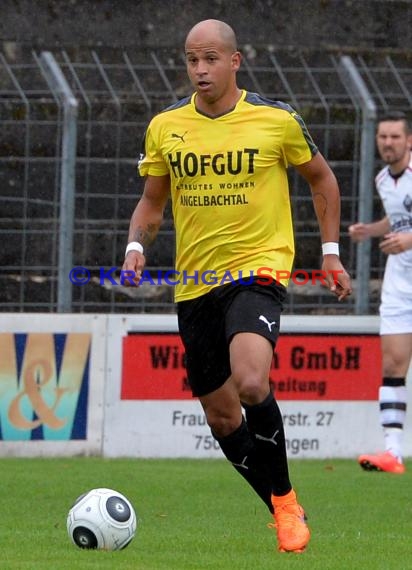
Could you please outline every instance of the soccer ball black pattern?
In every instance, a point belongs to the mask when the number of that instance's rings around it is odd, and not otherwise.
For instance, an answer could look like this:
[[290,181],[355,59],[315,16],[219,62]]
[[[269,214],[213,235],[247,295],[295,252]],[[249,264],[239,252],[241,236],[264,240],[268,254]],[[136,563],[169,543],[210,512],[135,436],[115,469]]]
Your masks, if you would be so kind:
[[69,536],[73,543],[80,548],[88,549],[121,550],[129,544],[135,535],[137,526],[137,518],[133,506],[125,496],[115,490],[104,488],[97,488],[84,493],[78,497],[67,515],[67,528]]

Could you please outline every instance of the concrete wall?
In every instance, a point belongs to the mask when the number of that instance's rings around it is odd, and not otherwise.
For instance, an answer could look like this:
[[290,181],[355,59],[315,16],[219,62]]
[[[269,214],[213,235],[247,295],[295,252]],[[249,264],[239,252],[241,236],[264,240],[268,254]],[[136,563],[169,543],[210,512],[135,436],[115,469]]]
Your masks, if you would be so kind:
[[384,48],[408,49],[412,47],[411,19],[412,13],[412,2],[408,0],[207,0],[89,0],[1,0],[0,5],[0,39],[4,49],[11,53],[20,46],[52,49],[58,47],[94,47],[111,46],[132,47],[182,45],[187,32],[193,24],[202,19],[211,18],[223,19],[235,28],[240,44],[272,44],[276,46],[339,47],[363,49]]

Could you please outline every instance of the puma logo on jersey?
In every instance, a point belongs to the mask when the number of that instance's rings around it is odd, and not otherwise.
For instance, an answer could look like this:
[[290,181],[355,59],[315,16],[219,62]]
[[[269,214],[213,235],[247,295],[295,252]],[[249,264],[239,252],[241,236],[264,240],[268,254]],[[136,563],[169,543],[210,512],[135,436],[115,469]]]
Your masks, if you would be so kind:
[[268,320],[265,316],[261,315],[259,316],[259,320],[263,321],[268,327],[270,333],[271,331],[272,333],[272,326],[276,326],[277,325],[276,321],[270,322]]
[[172,138],[180,139],[183,143],[185,142],[184,138],[188,131],[186,131],[186,132],[182,134],[184,135],[180,135],[176,133],[172,133]]

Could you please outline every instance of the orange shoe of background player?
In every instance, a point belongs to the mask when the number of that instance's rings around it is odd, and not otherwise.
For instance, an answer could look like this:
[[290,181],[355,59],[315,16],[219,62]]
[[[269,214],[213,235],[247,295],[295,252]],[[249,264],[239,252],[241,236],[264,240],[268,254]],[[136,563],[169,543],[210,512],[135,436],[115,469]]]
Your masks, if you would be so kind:
[[268,526],[276,528],[278,543],[278,550],[281,552],[292,552],[299,553],[303,552],[310,538],[310,532],[305,521],[305,514],[303,508],[298,504],[295,493],[292,489],[286,496],[276,496],[272,495],[272,504],[274,508],[274,522]]
[[363,469],[367,471],[381,471],[393,473],[397,474],[401,474],[405,473],[405,465],[394,455],[389,451],[373,455],[362,455],[358,458],[358,462]]

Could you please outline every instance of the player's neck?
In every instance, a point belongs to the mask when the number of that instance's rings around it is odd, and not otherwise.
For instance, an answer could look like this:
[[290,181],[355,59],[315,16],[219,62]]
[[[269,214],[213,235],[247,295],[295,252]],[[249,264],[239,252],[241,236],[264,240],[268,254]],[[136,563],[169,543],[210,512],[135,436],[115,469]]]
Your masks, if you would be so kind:
[[233,90],[226,94],[218,100],[213,102],[208,101],[202,97],[199,93],[196,93],[195,102],[196,109],[203,114],[213,117],[217,117],[231,112],[236,106],[242,95],[242,90],[236,86]]
[[411,158],[411,154],[409,150],[402,158],[402,159],[396,162],[389,165],[389,170],[391,174],[391,175],[395,176],[399,175],[404,172],[409,165]]

